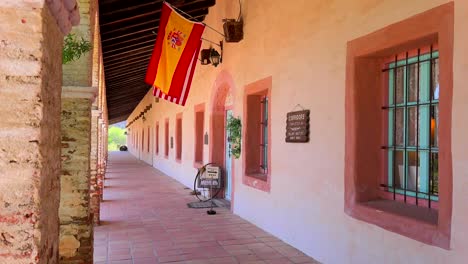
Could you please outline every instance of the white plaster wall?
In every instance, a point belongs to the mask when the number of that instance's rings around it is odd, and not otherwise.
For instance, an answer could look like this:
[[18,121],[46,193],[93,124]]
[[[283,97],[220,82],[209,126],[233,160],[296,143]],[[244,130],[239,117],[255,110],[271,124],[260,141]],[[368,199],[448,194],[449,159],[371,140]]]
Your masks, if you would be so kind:
[[[159,120],[160,132],[160,155],[152,157],[153,166],[188,186],[192,186],[196,171],[193,166],[194,150],[194,105],[206,102],[205,131],[209,131],[209,111],[216,78],[223,71],[228,72],[234,80],[234,115],[243,115],[243,86],[269,76],[273,78],[271,123],[272,127],[272,183],[270,194],[242,185],[242,161],[234,161],[235,177],[234,212],[284,240],[320,261],[330,263],[468,263],[468,167],[467,158],[468,144],[466,114],[468,110],[468,89],[467,85],[468,59],[466,28],[468,24],[468,0],[456,0],[454,66],[453,135],[453,213],[451,251],[427,245],[354,219],[344,213],[344,190],[345,70],[346,42],[450,1],[446,0],[313,0],[284,1],[276,0],[243,0],[243,9],[245,24],[243,41],[239,43],[225,43],[223,63],[217,67],[198,65],[186,107],[182,107],[161,101],[155,104],[146,123]],[[285,117],[298,103],[311,111],[311,142],[304,144],[288,144],[284,142]],[[175,136],[175,117],[178,112],[183,112],[183,146],[182,163],[175,162],[175,149],[170,149],[169,159],[164,158],[164,119],[170,117],[170,135]],[[206,23],[222,30],[221,18],[237,16],[238,9],[237,0],[223,0],[210,10]],[[138,114],[153,99],[150,92],[133,113]],[[216,41],[222,38],[208,29],[204,37]],[[204,160],[208,163],[209,147],[204,145]],[[143,155],[145,160],[150,164],[150,157]],[[132,127],[141,126],[138,120]]]

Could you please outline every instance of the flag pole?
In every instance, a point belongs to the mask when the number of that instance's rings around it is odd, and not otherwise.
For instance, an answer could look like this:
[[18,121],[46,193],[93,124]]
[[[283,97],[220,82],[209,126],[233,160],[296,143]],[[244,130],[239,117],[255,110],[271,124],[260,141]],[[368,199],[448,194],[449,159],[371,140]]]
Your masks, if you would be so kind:
[[217,33],[225,38],[226,36],[214,28],[205,23],[201,21],[200,21],[194,17],[180,9],[172,5],[166,1],[163,1],[163,3],[166,3],[173,8],[182,13],[186,15],[192,19],[198,22],[203,24],[204,25]]
[[[221,47],[221,45],[213,41],[203,38],[200,39],[203,41],[205,41],[211,43],[220,47]],[[152,34],[157,35],[157,33],[153,31],[152,30]]]

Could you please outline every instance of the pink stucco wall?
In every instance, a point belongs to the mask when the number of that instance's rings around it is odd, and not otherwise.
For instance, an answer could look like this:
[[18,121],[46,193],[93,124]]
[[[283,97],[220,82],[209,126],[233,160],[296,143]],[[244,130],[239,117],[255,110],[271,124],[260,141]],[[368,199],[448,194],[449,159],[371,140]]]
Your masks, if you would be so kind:
[[[344,211],[345,79],[347,42],[399,21],[448,2],[448,0],[362,0],[358,1],[338,0],[299,1],[257,0],[242,1],[245,24],[243,42],[225,44],[223,63],[217,67],[197,65],[191,92],[185,108],[161,101],[157,104],[149,92],[128,120],[139,113],[152,102],[154,107],[147,113],[145,123],[140,119],[132,125],[131,132],[150,125],[152,134],[157,120],[160,125],[160,152],[156,157],[152,151],[136,153],[131,147],[131,153],[190,187],[196,172],[193,165],[194,149],[194,105],[206,103],[204,131],[210,133],[210,120],[216,89],[229,84],[234,100],[234,115],[242,118],[244,87],[268,76],[272,77],[271,147],[271,188],[269,193],[242,184],[242,158],[234,161],[234,212],[284,240],[320,261],[329,263],[468,263],[468,257],[468,170],[468,144],[466,114],[468,110],[468,89],[467,85],[468,59],[466,26],[468,22],[468,1],[455,0],[455,29],[452,120],[453,206],[450,251],[430,246],[349,217]],[[311,110],[310,143],[292,144],[284,142],[286,113],[293,110],[297,104]],[[164,119],[169,118],[170,137],[175,137],[176,114],[182,112],[184,116],[182,126],[183,147],[181,163],[175,161],[175,148],[169,149],[169,157],[164,159]],[[206,23],[222,31],[221,18],[237,17],[238,1],[224,0],[211,9]],[[207,29],[204,37],[211,40],[220,40],[220,36]],[[204,163],[209,161],[210,145],[204,145]]]

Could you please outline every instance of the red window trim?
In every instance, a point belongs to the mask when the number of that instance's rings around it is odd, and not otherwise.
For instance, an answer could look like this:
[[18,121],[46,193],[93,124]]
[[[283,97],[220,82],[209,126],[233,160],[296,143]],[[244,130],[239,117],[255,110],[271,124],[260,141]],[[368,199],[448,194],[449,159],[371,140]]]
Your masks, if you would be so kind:
[[[205,103],[201,103],[194,106],[194,157],[193,166],[198,169],[199,168],[203,166],[204,158],[204,136],[205,116],[204,118],[205,112]],[[199,135],[199,131],[197,131],[197,120],[198,122],[197,115],[198,113],[202,113],[203,117],[203,121],[201,127],[201,135]],[[197,160],[197,151],[201,151],[201,160]],[[201,149],[202,150],[196,149],[201,145]]]
[[169,118],[166,118],[165,121],[165,135],[164,142],[165,140],[164,156],[167,160],[168,159],[169,153]]
[[[261,136],[261,131],[252,131],[253,128],[248,124],[249,116],[250,115],[247,102],[250,95],[262,95],[267,96],[269,100],[268,109],[268,118],[269,122],[268,131],[268,157],[267,172],[266,174],[260,173],[248,173],[249,168],[247,166],[247,159],[249,159],[249,155],[258,155],[260,147],[256,146],[251,146],[253,150],[249,150],[249,144],[246,136],[242,137],[243,155],[243,175],[242,180],[243,184],[266,192],[270,192],[271,188],[271,140],[271,108],[272,102],[271,98],[272,80],[271,76],[247,85],[244,90],[244,122],[242,128],[244,136],[253,132],[253,134],[257,133]],[[257,130],[260,126],[257,124]]]
[[[352,217],[381,227],[385,229],[424,243],[446,249],[450,249],[452,205],[452,167],[451,144],[451,120],[453,77],[453,45],[454,3],[450,2],[392,25],[363,37],[348,42],[347,53],[345,111],[346,128],[345,135],[345,212]],[[439,206],[437,224],[427,223],[408,215],[398,214],[368,206],[368,202],[378,197],[378,177],[373,176],[383,167],[378,161],[370,165],[363,160],[367,159],[374,160],[380,156],[372,146],[378,147],[382,142],[383,137],[366,132],[370,126],[374,128],[380,124],[372,124],[373,120],[383,120],[375,114],[369,112],[376,108],[381,107],[380,102],[368,101],[380,91],[370,91],[364,88],[366,82],[368,87],[375,86],[379,86],[379,80],[368,72],[374,72],[378,76],[382,61],[376,61],[399,52],[423,46],[438,42],[440,54],[439,65],[440,69],[439,78],[441,87],[439,107],[440,115],[440,124],[439,137],[444,140],[439,142],[439,174],[444,176],[439,177]],[[358,142],[368,142],[366,148],[372,147],[371,151],[364,151]],[[393,202],[395,206],[402,203]]]
[[183,162],[182,161],[182,153],[183,155],[182,149],[182,145],[183,137],[182,132],[183,132],[182,128],[183,118],[183,113],[181,112],[182,113],[177,113],[176,118],[176,124],[175,143],[176,147],[175,151],[176,155],[175,154],[176,160],[179,163]]
[[158,155],[159,153],[159,121],[157,121],[155,125],[155,155]]
[[150,128],[148,125],[147,134],[148,134],[147,137],[147,151],[149,154],[150,150]]

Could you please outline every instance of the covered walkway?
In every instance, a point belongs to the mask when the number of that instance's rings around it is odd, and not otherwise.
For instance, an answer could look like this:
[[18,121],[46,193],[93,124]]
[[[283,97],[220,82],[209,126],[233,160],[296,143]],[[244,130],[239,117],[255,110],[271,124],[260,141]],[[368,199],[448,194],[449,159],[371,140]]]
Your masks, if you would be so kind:
[[299,251],[223,208],[217,208],[218,215],[208,216],[203,209],[189,209],[186,204],[196,200],[183,185],[150,166],[137,160],[125,152],[111,152],[109,156],[108,170],[105,181],[104,200],[101,206],[101,226],[95,228],[95,246],[94,259],[95,263],[110,263],[129,264],[152,263],[285,263],[318,263]]

